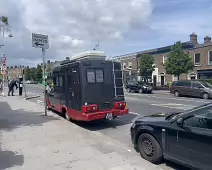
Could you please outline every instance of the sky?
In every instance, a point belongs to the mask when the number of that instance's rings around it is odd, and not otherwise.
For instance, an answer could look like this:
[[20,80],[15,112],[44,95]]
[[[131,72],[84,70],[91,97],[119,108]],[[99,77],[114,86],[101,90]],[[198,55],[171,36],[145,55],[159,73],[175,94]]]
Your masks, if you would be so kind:
[[99,50],[104,51],[109,56],[116,56],[161,47],[175,43],[177,41],[189,41],[189,35],[194,32],[198,35],[198,41],[202,44],[204,36],[212,36],[212,11],[212,0],[0,0],[0,16],[8,16],[9,20],[9,27],[13,35],[12,39],[8,37],[5,31],[5,37],[0,36],[0,44],[4,44],[4,47],[0,48],[0,53],[5,53],[7,57],[7,66],[17,65],[34,66],[42,62],[42,54],[41,49],[32,47],[32,33],[36,33],[48,35],[49,39],[49,48],[46,52],[45,59],[53,61],[58,60],[62,60],[77,53],[93,49],[96,43],[99,42]]

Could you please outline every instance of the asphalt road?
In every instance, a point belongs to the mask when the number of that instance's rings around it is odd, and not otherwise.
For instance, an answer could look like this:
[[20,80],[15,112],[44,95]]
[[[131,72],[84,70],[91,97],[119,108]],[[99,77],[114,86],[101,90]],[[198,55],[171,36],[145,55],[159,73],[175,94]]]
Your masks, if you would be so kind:
[[[180,111],[192,108],[199,105],[210,102],[209,100],[205,100],[197,98],[176,97],[166,92],[156,92],[153,94],[145,94],[129,93],[125,92],[125,97],[130,114],[120,117],[115,120],[109,121],[101,121],[89,123],[76,123],[80,126],[92,131],[98,131],[129,146],[133,148],[130,139],[130,128],[132,120],[139,115],[150,115],[156,113],[171,112],[176,111]],[[42,95],[38,98],[30,99],[31,102],[40,103],[38,104],[44,105],[43,100],[44,102],[42,90],[42,85],[26,85],[27,94],[32,95]],[[161,167],[167,170],[172,169],[184,169],[181,167],[179,167],[174,164],[167,164],[169,165],[162,164]]]

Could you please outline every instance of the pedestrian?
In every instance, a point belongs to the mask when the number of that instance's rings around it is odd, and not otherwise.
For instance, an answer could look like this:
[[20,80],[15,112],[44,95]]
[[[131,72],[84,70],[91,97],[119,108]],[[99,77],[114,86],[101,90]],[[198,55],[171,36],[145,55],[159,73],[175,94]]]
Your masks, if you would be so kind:
[[8,95],[9,97],[11,92],[12,92],[12,96],[14,96],[14,87],[15,85],[17,90],[18,89],[17,82],[16,80],[11,80],[8,85],[9,91],[8,90]]

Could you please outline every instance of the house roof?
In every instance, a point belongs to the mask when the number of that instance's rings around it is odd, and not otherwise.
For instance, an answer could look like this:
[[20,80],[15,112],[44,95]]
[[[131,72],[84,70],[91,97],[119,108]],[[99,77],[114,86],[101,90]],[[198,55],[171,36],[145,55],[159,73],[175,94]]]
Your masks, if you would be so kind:
[[[171,48],[174,45],[168,45],[170,46],[166,46],[158,48],[147,50],[142,51],[138,52],[132,53],[127,54],[113,57],[113,59],[121,58],[122,59],[135,57],[139,55],[146,54],[151,54],[151,55],[163,53],[169,52]],[[199,48],[205,47],[208,46],[212,46],[212,43],[207,44],[201,43],[203,44],[194,44],[190,41],[186,41],[188,42],[183,42],[182,45],[183,49],[188,50]]]

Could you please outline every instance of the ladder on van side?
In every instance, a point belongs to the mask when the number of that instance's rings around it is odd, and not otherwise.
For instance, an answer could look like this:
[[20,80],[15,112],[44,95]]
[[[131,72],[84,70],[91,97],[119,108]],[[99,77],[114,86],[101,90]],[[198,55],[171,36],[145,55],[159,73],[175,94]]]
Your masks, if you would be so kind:
[[[116,62],[112,61],[113,71],[114,83],[115,99],[120,98],[124,98],[123,85],[123,79],[122,68],[118,69],[117,69],[116,65],[115,67]],[[117,61],[117,65],[119,64]],[[119,86],[116,85],[118,84]]]

